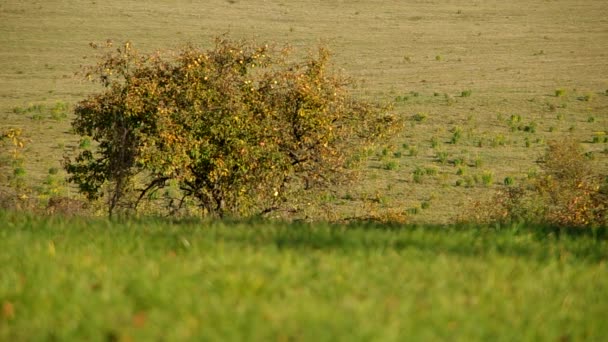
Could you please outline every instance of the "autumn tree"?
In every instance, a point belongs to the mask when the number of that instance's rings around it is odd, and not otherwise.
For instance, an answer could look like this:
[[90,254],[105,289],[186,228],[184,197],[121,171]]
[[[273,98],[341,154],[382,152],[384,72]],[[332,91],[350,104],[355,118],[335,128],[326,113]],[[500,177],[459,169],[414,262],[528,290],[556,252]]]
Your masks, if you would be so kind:
[[384,107],[355,99],[349,92],[350,80],[331,69],[329,52],[322,48],[300,61],[294,61],[288,48],[279,49],[268,46],[217,38],[213,49],[205,50],[190,46],[174,52],[140,54],[128,42],[115,49],[108,43],[98,64],[86,70],[87,77],[102,84],[103,90],[79,102],[75,108],[74,130],[77,134],[90,137],[96,144],[90,149],[82,150],[74,159],[66,158],[66,169],[71,179],[91,200],[106,195],[109,213],[120,207],[134,208],[154,192],[175,183],[179,189],[180,201],[193,198],[204,212],[220,216],[258,214],[277,208],[296,192],[350,181],[353,170],[350,161],[364,148],[397,127],[397,121]]

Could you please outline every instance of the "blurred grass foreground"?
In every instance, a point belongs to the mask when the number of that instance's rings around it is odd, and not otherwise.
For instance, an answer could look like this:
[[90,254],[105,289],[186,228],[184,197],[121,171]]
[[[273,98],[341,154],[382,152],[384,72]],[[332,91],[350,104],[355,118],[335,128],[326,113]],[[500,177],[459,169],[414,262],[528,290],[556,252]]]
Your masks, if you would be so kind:
[[604,313],[608,312],[608,242],[606,230],[570,230],[522,226],[396,226],[360,223],[351,225],[210,221],[127,220],[123,222],[98,219],[42,217],[0,212],[0,341],[48,340],[87,340],[126,341],[163,340],[348,340],[603,340],[608,334]]

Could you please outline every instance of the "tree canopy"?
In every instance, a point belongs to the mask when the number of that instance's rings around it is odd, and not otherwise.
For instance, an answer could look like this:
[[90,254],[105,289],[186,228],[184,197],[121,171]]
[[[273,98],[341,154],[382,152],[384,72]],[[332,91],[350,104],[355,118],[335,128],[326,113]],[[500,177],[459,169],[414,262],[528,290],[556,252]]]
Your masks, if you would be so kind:
[[178,190],[162,199],[175,210],[187,199],[191,199],[206,213],[222,216],[259,214],[277,208],[297,192],[349,181],[353,175],[352,159],[364,148],[397,128],[399,123],[384,106],[355,99],[350,93],[350,80],[332,69],[328,49],[321,48],[299,61],[293,61],[289,49],[217,38],[213,48],[205,50],[190,45],[176,51],[141,54],[128,42],[116,48],[108,42],[98,63],[86,70],[86,76],[102,85],[103,89],[76,104],[73,128],[78,135],[90,137],[95,143],[92,148],[81,150],[75,158],[66,158],[66,169],[81,191],[91,200],[106,195],[109,214],[118,208],[135,209],[142,200],[160,199],[152,194],[172,185]]

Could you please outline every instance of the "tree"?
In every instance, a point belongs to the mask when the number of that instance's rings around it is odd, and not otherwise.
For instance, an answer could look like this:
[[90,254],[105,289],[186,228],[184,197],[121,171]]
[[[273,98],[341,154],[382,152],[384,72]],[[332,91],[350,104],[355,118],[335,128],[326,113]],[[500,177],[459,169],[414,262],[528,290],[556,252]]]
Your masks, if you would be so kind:
[[387,134],[398,126],[398,121],[384,107],[354,99],[348,92],[350,81],[330,68],[328,50],[320,48],[301,62],[291,61],[289,50],[218,38],[213,49],[205,51],[189,45],[176,52],[140,54],[128,43],[113,50],[110,42],[98,64],[87,69],[86,76],[101,83],[104,90],[77,103],[73,128],[77,134],[91,137],[98,144],[91,150],[81,151],[74,160],[67,158],[66,167],[71,179],[91,200],[108,193],[108,208],[110,215],[118,207],[135,208],[152,193],[171,184],[178,184],[181,200],[192,198],[205,212],[221,216],[258,214],[274,209],[300,189],[310,189],[349,181],[353,173],[348,162],[362,149]]

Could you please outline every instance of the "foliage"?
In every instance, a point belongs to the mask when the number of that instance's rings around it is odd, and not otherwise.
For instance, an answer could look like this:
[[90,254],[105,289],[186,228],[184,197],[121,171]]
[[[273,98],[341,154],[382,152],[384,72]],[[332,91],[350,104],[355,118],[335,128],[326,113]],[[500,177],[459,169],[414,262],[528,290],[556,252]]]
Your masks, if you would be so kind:
[[83,136],[90,136],[96,144],[94,150],[82,150],[75,159],[66,161],[66,168],[71,178],[90,199],[95,199],[107,192],[109,213],[118,207],[136,208],[139,203],[173,181],[179,187],[179,198],[166,199],[177,210],[186,199],[195,199],[204,212],[219,215],[245,215],[265,212],[276,208],[298,191],[349,181],[353,175],[351,158],[368,145],[396,126],[396,120],[386,114],[386,108],[352,99],[348,91],[349,80],[330,69],[330,53],[323,47],[300,62],[290,61],[290,50],[218,38],[213,49],[205,51],[192,46],[166,54],[140,54],[128,42],[113,51],[110,43],[99,63],[86,71],[88,77],[101,83],[105,90],[76,104],[73,126],[75,132]]
[[22,152],[28,140],[24,137],[22,128],[10,128],[0,133],[0,208],[22,209],[31,205],[28,196],[29,191],[26,189],[23,177],[27,173],[23,166],[23,157]]
[[547,217],[549,221],[562,225],[582,226],[593,225],[606,225],[608,221],[608,195],[605,174],[601,174],[594,170],[592,164],[586,157],[580,145],[570,140],[562,142],[554,142],[549,145],[549,149],[542,161],[541,166],[545,175],[538,181],[538,188],[545,198],[548,208]]
[[569,139],[558,141],[550,142],[545,155],[539,161],[541,172],[533,177],[527,182],[518,186],[507,186],[499,191],[489,202],[476,202],[471,212],[467,214],[468,218],[482,222],[499,221],[504,222],[521,221],[545,223],[561,226],[579,227],[596,226],[604,226],[608,224],[608,184],[606,176],[594,170],[593,165],[585,155],[581,147],[576,141]]

